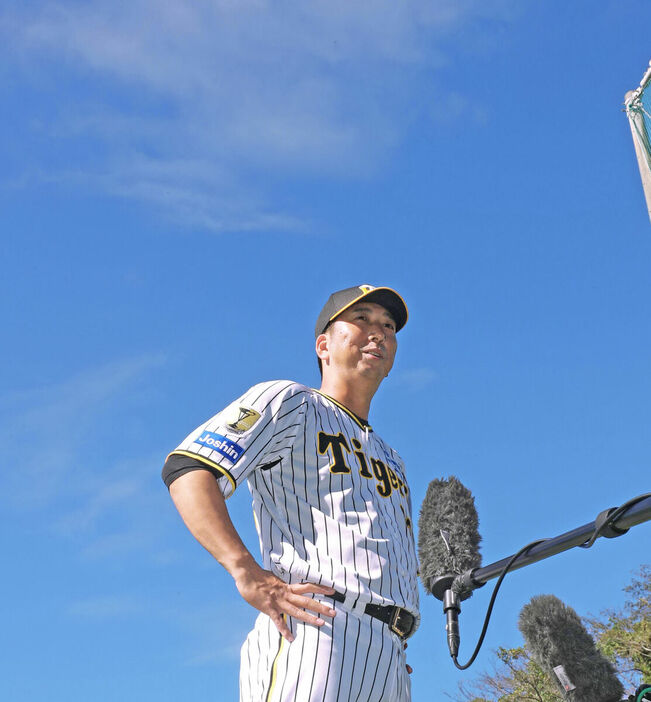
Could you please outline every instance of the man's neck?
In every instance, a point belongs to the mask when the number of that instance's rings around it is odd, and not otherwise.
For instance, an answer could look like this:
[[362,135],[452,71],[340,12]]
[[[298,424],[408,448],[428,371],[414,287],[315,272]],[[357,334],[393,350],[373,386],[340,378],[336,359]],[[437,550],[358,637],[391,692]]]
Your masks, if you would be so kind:
[[341,378],[331,379],[324,377],[321,384],[320,392],[332,398],[361,418],[368,421],[371,401],[377,389],[375,385],[368,387],[364,384],[357,383],[354,385],[347,383]]

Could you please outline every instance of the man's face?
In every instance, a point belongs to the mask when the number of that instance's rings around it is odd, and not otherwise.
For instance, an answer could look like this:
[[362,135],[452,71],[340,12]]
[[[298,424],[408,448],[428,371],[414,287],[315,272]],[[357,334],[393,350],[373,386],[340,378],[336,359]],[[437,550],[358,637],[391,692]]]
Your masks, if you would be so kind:
[[378,383],[389,373],[394,361],[397,346],[395,321],[387,309],[376,303],[360,301],[343,312],[330,325],[323,336],[327,337],[320,347],[325,348],[329,367],[331,371],[349,374],[356,373],[377,379]]

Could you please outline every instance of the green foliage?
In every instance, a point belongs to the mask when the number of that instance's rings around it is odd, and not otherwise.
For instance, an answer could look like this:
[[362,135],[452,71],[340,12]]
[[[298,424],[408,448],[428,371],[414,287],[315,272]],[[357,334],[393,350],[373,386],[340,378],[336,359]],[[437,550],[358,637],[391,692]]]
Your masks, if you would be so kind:
[[557,687],[532,659],[524,647],[507,649],[499,648],[495,653],[499,665],[493,674],[482,674],[477,681],[468,686],[460,683],[458,696],[454,698],[460,702],[500,702],[563,702],[563,698]]
[[[651,566],[643,566],[626,588],[627,598],[622,609],[603,612],[599,618],[586,620],[589,629],[602,653],[613,663],[619,676],[633,688],[642,680],[651,681]],[[471,683],[460,683],[458,694],[450,697],[458,702],[563,702],[564,698],[558,686],[531,658],[525,647],[513,648],[500,648],[495,652],[496,664],[492,674],[484,673]]]
[[589,625],[598,647],[615,665],[618,671],[623,674],[635,673],[643,680],[651,680],[651,567],[647,565],[642,567],[629,586],[624,589],[628,596],[622,611],[608,610],[602,613],[601,618],[589,620]]

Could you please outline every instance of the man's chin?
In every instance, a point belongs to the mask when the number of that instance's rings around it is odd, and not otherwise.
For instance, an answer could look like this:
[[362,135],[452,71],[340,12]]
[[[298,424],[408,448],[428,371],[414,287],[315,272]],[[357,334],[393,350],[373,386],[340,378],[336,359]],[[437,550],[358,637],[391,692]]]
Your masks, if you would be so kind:
[[382,364],[370,362],[368,363],[363,363],[358,366],[358,371],[364,378],[375,379],[379,383],[388,375],[388,371]]

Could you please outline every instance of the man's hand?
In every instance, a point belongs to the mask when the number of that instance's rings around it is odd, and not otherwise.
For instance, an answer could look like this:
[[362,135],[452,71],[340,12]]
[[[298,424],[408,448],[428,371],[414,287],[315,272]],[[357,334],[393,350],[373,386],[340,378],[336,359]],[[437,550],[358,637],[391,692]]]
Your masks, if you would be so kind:
[[335,610],[320,601],[304,596],[309,593],[333,595],[334,589],[312,583],[297,583],[289,585],[278,578],[272,572],[265,570],[256,565],[252,568],[248,569],[243,573],[235,575],[235,583],[242,597],[252,606],[269,616],[282,636],[289,641],[293,641],[294,637],[288,626],[284,614],[315,626],[321,626],[326,623],[321,617],[309,614],[306,609],[328,617],[335,617]]
[[283,615],[288,615],[312,625],[323,626],[324,620],[305,611],[309,610],[330,617],[335,616],[335,611],[325,604],[304,595],[312,593],[330,595],[334,593],[333,589],[310,583],[286,584],[272,573],[260,567],[242,542],[231,521],[222,495],[212,474],[207,471],[197,470],[182,475],[171,484],[170,492],[175,505],[192,534],[226,569],[232,576],[241,595],[249,604],[270,617],[279,631],[289,642],[294,639]]

